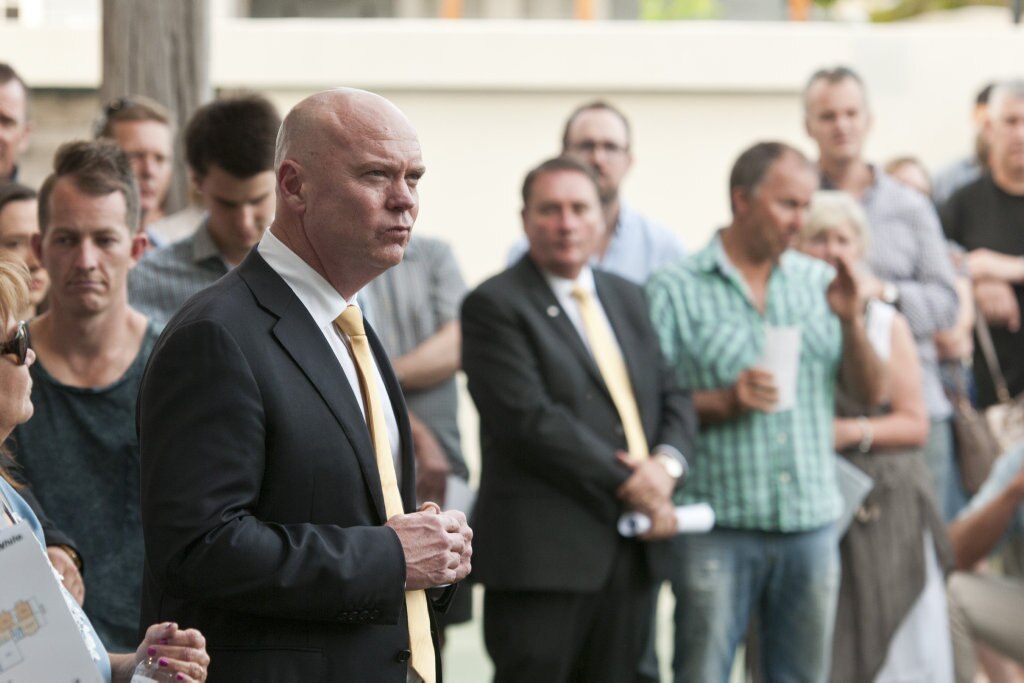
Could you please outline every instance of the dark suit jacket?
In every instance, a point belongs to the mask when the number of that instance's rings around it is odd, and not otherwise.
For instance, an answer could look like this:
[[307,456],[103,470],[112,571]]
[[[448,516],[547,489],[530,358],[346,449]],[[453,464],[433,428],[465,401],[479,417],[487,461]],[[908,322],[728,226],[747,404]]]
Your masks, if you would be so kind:
[[[620,541],[615,525],[622,508],[614,493],[630,473],[615,457],[616,450],[627,448],[620,419],[594,360],[537,267],[526,256],[511,268],[480,285],[465,301],[462,308],[463,368],[480,417],[482,463],[481,482],[473,519],[474,537],[473,577],[491,588],[506,590],[597,591],[607,579]],[[696,422],[688,394],[679,388],[661,353],[641,288],[619,277],[594,270],[597,293],[619,340],[650,447],[668,443],[689,456]],[[653,576],[668,576],[666,543],[648,543],[647,554]]]
[[[142,626],[169,619],[204,632],[211,658],[210,681],[406,681],[408,639],[404,605],[405,560],[397,534],[387,527],[381,486],[369,433],[358,403],[327,341],[292,291],[255,250],[235,270],[190,300],[168,324],[149,361],[137,406],[142,462],[142,512],[146,549]],[[398,420],[402,444],[401,479],[405,509],[414,508],[414,476],[408,418],[398,384],[377,338],[368,326],[367,333]]]

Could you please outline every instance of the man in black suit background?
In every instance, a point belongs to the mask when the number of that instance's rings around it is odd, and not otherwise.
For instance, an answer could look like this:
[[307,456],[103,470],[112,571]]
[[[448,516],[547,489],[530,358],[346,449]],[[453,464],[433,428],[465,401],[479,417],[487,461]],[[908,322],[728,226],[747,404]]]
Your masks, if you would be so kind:
[[[480,416],[482,473],[475,514],[474,577],[486,586],[484,619],[485,643],[495,665],[495,681],[554,680],[631,681],[650,626],[653,585],[668,575],[666,539],[676,531],[671,495],[682,479],[696,424],[688,395],[679,389],[663,360],[640,287],[587,265],[604,229],[598,187],[592,171],[578,161],[562,157],[545,162],[529,173],[524,182],[522,220],[530,248],[522,260],[473,291],[462,305],[463,367]],[[632,508],[651,516],[653,527],[642,539],[622,539],[615,528],[619,515]]]
[[418,211],[417,184],[425,171],[416,134],[403,114],[386,99],[364,91],[341,89],[310,96],[288,114],[279,133],[275,163],[277,214],[259,244],[236,269],[188,301],[168,325],[151,358],[141,390],[138,415],[142,460],[142,502],[146,550],[143,621],[175,620],[202,628],[211,646],[211,680],[280,681],[440,681],[440,662],[424,590],[461,580],[468,572],[472,535],[461,512],[442,512],[432,503],[413,513],[415,480],[408,418],[400,389],[380,343],[367,325],[364,336],[355,294],[374,277],[400,261]]

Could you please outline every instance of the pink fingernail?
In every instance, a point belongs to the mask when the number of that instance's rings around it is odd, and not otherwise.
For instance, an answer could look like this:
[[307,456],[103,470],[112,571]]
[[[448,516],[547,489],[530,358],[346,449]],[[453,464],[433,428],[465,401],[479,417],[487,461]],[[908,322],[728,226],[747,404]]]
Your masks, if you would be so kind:
[[179,673],[176,674],[175,679],[179,681],[181,681],[185,680],[183,674],[179,672]]
[[169,664],[168,660],[164,658],[160,658],[158,661],[159,666],[162,667],[167,667],[170,665]]
[[154,656],[157,652],[156,648],[152,646],[149,646],[147,650],[147,654],[150,656]]
[[163,645],[167,645],[169,641],[165,638],[159,640],[159,643]]

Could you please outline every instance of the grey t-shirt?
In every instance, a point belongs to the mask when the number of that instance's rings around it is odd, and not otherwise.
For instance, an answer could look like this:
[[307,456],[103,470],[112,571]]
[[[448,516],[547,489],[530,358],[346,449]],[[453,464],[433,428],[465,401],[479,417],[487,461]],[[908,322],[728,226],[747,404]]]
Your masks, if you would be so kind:
[[[467,290],[450,247],[441,240],[417,235],[409,243],[402,262],[376,278],[360,292],[359,297],[367,312],[367,318],[378,335],[390,358],[394,359],[412,351],[447,323],[458,319],[460,304]],[[403,393],[410,411],[422,420],[434,434],[447,455],[454,474],[468,479],[468,470],[463,456],[457,420],[458,396],[456,380],[452,377],[433,387]]]
[[112,652],[131,652],[137,648],[143,566],[143,542],[140,514],[140,457],[135,425],[135,407],[143,370],[158,336],[158,329],[150,323],[137,356],[122,378],[108,386],[96,389],[66,386],[51,376],[39,361],[30,368],[33,384],[31,396],[35,409],[32,419],[15,429],[12,440],[16,458],[40,502],[56,524],[75,538],[86,565],[85,581],[86,593],[85,610],[106,647]]

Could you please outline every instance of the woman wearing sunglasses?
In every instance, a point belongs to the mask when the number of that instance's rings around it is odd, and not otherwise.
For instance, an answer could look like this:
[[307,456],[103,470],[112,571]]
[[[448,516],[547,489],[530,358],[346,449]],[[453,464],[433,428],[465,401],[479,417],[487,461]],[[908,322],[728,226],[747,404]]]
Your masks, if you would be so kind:
[[[0,443],[7,438],[16,425],[28,420],[32,415],[30,367],[35,360],[35,353],[28,347],[27,324],[16,320],[15,313],[25,309],[29,295],[29,274],[23,264],[0,252]],[[173,681],[196,682],[205,680],[209,661],[203,636],[195,629],[180,629],[174,624],[167,623],[151,625],[136,652],[127,654],[106,653],[87,618],[69,594],[62,589],[66,603],[79,626],[83,640],[105,680],[116,682],[129,681],[137,664],[145,659],[154,658],[160,668],[172,674]],[[0,529],[10,526],[21,520],[27,520],[42,547],[43,539],[38,519],[12,485],[5,470],[0,466]]]

